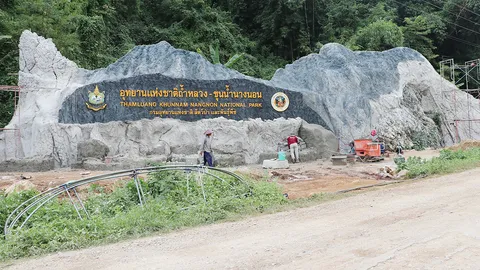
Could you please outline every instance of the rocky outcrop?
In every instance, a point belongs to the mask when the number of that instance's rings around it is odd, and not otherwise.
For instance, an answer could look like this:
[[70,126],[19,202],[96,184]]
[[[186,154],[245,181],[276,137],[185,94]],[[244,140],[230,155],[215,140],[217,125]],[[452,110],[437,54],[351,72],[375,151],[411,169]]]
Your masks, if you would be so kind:
[[193,122],[158,118],[151,120],[123,121],[89,124],[61,124],[58,120],[62,103],[79,87],[104,81],[116,81],[141,75],[159,74],[173,78],[185,78],[196,80],[215,80],[246,79],[259,83],[268,84],[268,82],[248,77],[219,65],[213,65],[196,53],[176,49],[165,42],[149,46],[138,46],[115,63],[103,69],[90,71],[82,69],[59,53],[50,39],[46,39],[26,30],[22,35],[20,45],[20,62],[19,83],[22,89],[20,101],[18,108],[22,118],[13,118],[8,127],[21,129],[21,144],[14,144],[18,137],[0,134],[0,161],[21,158],[37,158],[53,160],[55,167],[64,167],[94,160],[103,160],[108,150],[109,161],[134,165],[145,164],[145,160],[163,161],[180,161],[191,155],[196,156],[203,131],[208,128],[215,129],[215,156],[222,164],[235,165],[258,162],[261,153],[275,151],[278,141],[290,134],[298,134],[303,119],[278,119],[271,121],[264,121],[260,119],[248,119],[237,121],[218,118]]
[[[62,56],[55,46],[51,39],[46,39],[27,30],[20,37],[20,57],[19,84],[21,91],[18,107],[20,117],[14,117],[7,127],[18,128],[22,131],[21,136],[22,143],[16,147],[22,147],[20,153],[10,152],[4,159],[36,156],[41,151],[37,149],[51,148],[52,140],[38,144],[36,138],[40,135],[45,138],[44,132],[55,131],[56,128],[44,128],[48,124],[58,123],[58,117],[61,106],[65,99],[81,86],[107,80],[112,81],[139,75],[150,74],[161,74],[176,77],[185,77],[195,79],[219,79],[244,78],[245,76],[235,71],[227,69],[220,65],[213,65],[196,53],[175,49],[166,42],[161,42],[153,46],[138,46],[115,63],[103,69],[91,71],[80,68],[73,62]],[[13,145],[15,138],[5,138],[4,144]]]
[[87,139],[89,140],[82,141],[78,143],[77,148],[77,157],[78,161],[82,161],[85,159],[92,158],[102,160],[103,161],[110,151],[108,146],[106,144],[99,140],[91,139]]
[[307,144],[307,146],[316,158],[325,158],[329,157],[338,152],[338,140],[333,133],[320,126],[307,123],[303,122],[299,130],[298,134]]
[[[216,130],[217,142],[216,150],[219,157],[229,158],[231,163],[257,163],[263,153],[273,153],[279,139],[292,133],[308,138],[309,156],[320,157],[336,149],[339,140],[341,146],[354,139],[367,136],[374,127],[390,146],[399,141],[406,146],[412,145],[414,138],[422,138],[432,145],[451,144],[459,139],[480,139],[480,127],[478,123],[457,121],[468,119],[480,119],[480,107],[478,101],[471,96],[456,89],[454,85],[441,78],[425,58],[416,51],[406,48],[398,48],[383,52],[353,52],[338,44],[326,44],[319,53],[306,56],[277,71],[271,82],[249,77],[219,65],[213,65],[196,53],[176,49],[165,42],[147,46],[138,46],[116,62],[105,68],[91,71],[80,68],[57,51],[53,42],[26,30],[20,38],[20,59],[19,84],[22,88],[16,114],[8,126],[21,132],[0,132],[0,161],[15,159],[53,160],[56,167],[70,166],[79,160],[91,157],[79,155],[78,145],[90,140],[98,140],[104,145],[101,156],[105,156],[105,149],[118,160],[127,160],[157,157],[159,161],[180,159],[197,151],[200,136],[207,127]],[[321,117],[324,127],[311,126],[300,119],[280,119],[274,120],[248,119],[237,121],[218,118],[191,122],[156,118],[151,120],[123,121],[89,124],[59,124],[59,113],[65,100],[81,87],[107,81],[114,81],[156,73],[171,78],[197,80],[222,80],[243,79],[278,89],[284,89],[302,93],[304,102],[313,112]]]
[[452,84],[442,78],[421,54],[409,48],[397,48],[383,52],[353,52],[338,44],[326,44],[318,54],[311,54],[277,71],[271,81],[273,84],[304,93],[308,105],[319,113],[329,128],[344,142],[357,138],[367,137],[372,129],[376,129],[391,147],[398,142],[408,147],[417,136],[423,139],[432,146],[449,145],[460,139],[473,138],[480,139],[480,125],[475,126],[457,123],[457,127],[454,126],[456,119],[480,119],[480,103],[470,95],[459,90]]
[[[94,169],[94,167],[106,169],[122,169],[148,165],[148,163],[155,162],[159,163],[168,161],[185,162],[188,158],[196,160],[205,130],[210,129],[214,130],[214,139],[212,145],[215,157],[221,165],[237,165],[257,163],[262,153],[273,152],[277,149],[277,143],[291,134],[298,134],[300,130],[310,130],[311,137],[305,138],[307,143],[316,154],[317,158],[324,157],[337,148],[337,142],[332,140],[333,134],[320,126],[308,124],[299,118],[268,120],[255,119],[244,121],[236,121],[223,118],[209,119],[193,122],[157,118],[152,120],[145,119],[137,121],[125,122],[112,122],[80,125],[68,124],[53,124],[45,125],[33,143],[39,144],[37,155],[49,152],[57,167],[73,166]],[[112,166],[102,166],[107,156],[111,159]],[[330,141],[332,144],[318,142]]]

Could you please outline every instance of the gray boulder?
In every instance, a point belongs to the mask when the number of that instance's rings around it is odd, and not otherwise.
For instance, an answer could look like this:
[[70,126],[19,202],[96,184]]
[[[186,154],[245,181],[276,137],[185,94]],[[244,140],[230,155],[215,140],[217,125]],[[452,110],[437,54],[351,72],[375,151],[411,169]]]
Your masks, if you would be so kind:
[[93,139],[90,139],[85,141],[81,141],[77,146],[77,152],[78,160],[81,161],[85,159],[92,158],[102,160],[104,160],[107,155],[108,155],[109,151],[109,149],[107,145],[101,141]]
[[299,135],[306,143],[306,147],[312,151],[315,158],[324,158],[329,157],[338,152],[338,140],[333,133],[326,129],[318,125],[310,124],[304,121],[301,126],[299,130]]
[[171,151],[170,146],[167,141],[159,141],[153,148],[148,150],[147,155],[148,156],[159,156],[157,155],[164,156],[169,156],[171,155]]

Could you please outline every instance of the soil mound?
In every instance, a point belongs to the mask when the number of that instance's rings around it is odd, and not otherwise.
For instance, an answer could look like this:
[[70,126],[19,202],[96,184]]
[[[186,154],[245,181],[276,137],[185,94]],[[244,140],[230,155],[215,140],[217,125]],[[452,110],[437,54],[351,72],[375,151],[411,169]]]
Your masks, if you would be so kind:
[[447,149],[455,151],[460,150],[464,150],[477,147],[480,148],[480,140],[468,140],[461,142],[461,143],[447,148]]

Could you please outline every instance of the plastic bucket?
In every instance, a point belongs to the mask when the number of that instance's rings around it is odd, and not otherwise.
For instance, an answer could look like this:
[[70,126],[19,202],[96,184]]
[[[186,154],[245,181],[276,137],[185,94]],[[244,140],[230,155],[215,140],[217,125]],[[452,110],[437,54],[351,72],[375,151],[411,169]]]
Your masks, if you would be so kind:
[[282,151],[279,151],[278,154],[278,160],[281,161],[282,161],[286,160],[286,153]]

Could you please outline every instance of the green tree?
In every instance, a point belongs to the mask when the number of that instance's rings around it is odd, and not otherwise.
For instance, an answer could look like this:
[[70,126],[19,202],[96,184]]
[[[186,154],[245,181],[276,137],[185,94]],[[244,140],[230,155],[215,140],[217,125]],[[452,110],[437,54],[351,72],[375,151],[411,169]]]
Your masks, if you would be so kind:
[[13,116],[14,104],[14,96],[13,92],[10,92],[0,91],[0,101],[2,101],[0,104],[0,128],[4,127],[9,123]]
[[390,21],[385,21],[381,20],[370,24],[363,28],[359,29],[355,36],[352,38],[350,46],[354,49],[380,51],[386,50],[401,46],[403,45],[404,39],[402,31],[400,27],[394,23]]
[[[215,46],[210,45],[209,47],[210,55],[210,59],[207,57],[205,55],[200,48],[197,48],[197,53],[198,53],[208,60],[209,60],[214,64],[222,64],[220,60],[220,52],[219,47],[218,45],[214,47]],[[229,58],[227,62],[223,65],[228,68],[232,68],[235,63],[242,59],[245,55],[244,53],[236,53],[236,54]]]
[[422,15],[412,18],[405,18],[405,26],[402,28],[405,39],[404,45],[408,47],[412,48],[418,51],[424,55],[428,60],[434,60],[438,55],[433,52],[436,48],[433,44],[433,40],[429,36],[432,32],[432,28],[436,27],[428,23],[426,18]]
[[260,44],[266,46],[270,47],[275,54],[292,61],[311,52],[310,43],[310,39],[306,24],[304,12],[304,6],[305,2],[300,0],[281,0],[279,1],[267,1],[262,8],[263,12],[255,19],[260,23],[260,32],[258,36]]
[[77,21],[78,26],[77,31],[78,38],[80,42],[79,46],[80,52],[80,56],[83,60],[84,66],[86,68],[94,68],[106,65],[115,60],[105,53],[109,44],[105,34],[107,32],[107,28],[105,24],[102,16],[78,16]]
[[480,57],[478,53],[480,49],[480,15],[480,3],[477,1],[446,0],[441,11],[442,13],[442,19],[446,26],[446,33],[445,40],[437,45],[439,48],[439,54],[454,57],[458,61],[475,59]]
[[[15,76],[12,75],[17,72],[18,66],[18,60],[17,44],[13,37],[8,35],[2,35],[6,32],[5,26],[2,22],[2,14],[0,11],[0,85],[17,85],[17,80]],[[12,92],[0,91],[0,128],[4,127],[8,124],[11,119],[13,115],[14,103],[14,93]]]
[[379,20],[388,21],[395,21],[397,18],[396,9],[387,7],[385,2],[378,2],[374,7],[370,9],[370,14],[368,17],[365,21],[368,24],[375,22]]
[[357,28],[361,21],[360,16],[360,8],[358,7],[362,4],[352,0],[341,0],[337,1],[330,1],[326,6],[327,10],[326,17],[327,18],[326,23],[323,27],[323,32],[322,36],[325,42],[322,43],[333,42],[337,42],[342,44],[346,44],[354,35]]

